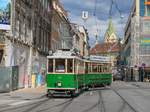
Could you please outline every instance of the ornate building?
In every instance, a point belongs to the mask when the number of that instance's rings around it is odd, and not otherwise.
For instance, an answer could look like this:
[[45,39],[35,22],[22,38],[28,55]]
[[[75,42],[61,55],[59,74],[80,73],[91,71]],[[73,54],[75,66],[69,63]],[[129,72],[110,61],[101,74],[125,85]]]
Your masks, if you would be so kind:
[[112,22],[112,18],[110,18],[108,28],[105,34],[104,41],[104,43],[114,43],[118,42],[118,38],[116,34],[115,29]]

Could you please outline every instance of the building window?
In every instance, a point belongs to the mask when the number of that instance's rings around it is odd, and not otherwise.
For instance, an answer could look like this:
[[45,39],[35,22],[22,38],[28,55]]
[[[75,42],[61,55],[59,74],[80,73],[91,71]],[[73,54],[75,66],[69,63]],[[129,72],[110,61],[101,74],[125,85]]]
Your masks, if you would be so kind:
[[148,4],[147,9],[147,16],[150,16],[150,6]]
[[3,55],[3,50],[0,50],[0,63],[1,63]]

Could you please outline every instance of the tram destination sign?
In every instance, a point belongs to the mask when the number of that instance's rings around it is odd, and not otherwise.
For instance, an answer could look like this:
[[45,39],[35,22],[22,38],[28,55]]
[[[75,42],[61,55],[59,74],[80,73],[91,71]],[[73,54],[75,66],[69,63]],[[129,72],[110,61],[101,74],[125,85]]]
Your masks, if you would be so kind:
[[101,56],[91,55],[90,58],[90,60],[95,61],[108,62],[110,62],[111,58],[107,56]]

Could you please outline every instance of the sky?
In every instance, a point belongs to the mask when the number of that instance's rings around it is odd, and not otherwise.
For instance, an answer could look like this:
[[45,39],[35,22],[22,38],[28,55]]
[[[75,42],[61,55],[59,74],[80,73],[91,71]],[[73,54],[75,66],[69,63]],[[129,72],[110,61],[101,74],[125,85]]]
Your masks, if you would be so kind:
[[[93,46],[95,42],[95,35],[97,31],[98,33],[98,38],[101,43],[103,41],[106,30],[108,27],[109,18],[110,16],[109,11],[111,6],[112,0],[61,0],[60,1],[63,5],[65,10],[68,11],[68,18],[69,18],[71,23],[75,23],[80,25],[84,25],[88,30],[90,40],[89,41],[90,45]],[[129,16],[131,5],[132,7],[133,0],[113,0],[117,4],[118,8],[120,11],[122,16],[120,16],[120,14],[115,5],[114,3],[112,6],[111,14],[112,16],[112,21],[116,30],[116,33],[119,38],[123,38],[124,32],[124,28]],[[81,17],[82,15],[82,11],[88,11],[89,15],[89,17],[86,22],[83,21]],[[122,17],[124,18],[121,18]]]
[[11,0],[0,0],[0,9],[5,9],[7,5],[10,1]]

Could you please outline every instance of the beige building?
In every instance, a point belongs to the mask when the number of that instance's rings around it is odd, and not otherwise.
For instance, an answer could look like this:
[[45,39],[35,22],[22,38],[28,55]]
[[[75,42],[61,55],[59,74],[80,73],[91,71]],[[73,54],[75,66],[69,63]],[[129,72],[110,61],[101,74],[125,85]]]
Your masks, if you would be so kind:
[[84,28],[86,27],[81,26],[77,27],[79,28],[79,38],[80,36],[79,41],[80,54],[83,56],[88,56],[89,54],[89,50],[90,48],[88,40],[89,41],[88,33],[86,29]]
[[73,40],[73,49],[75,49],[75,51],[80,52],[78,53],[82,56],[89,56],[89,48],[90,50],[89,42],[89,38],[88,33],[84,26],[81,26],[76,24],[72,24],[72,29],[74,33]]
[[54,50],[61,49],[72,49],[72,44],[73,34],[70,29],[71,29],[71,25],[69,19],[68,21],[68,16],[66,11],[64,9],[62,5],[59,1],[60,0],[52,0],[52,5],[51,10],[52,8],[51,21],[51,36],[50,34],[51,38],[51,50],[56,51]]

